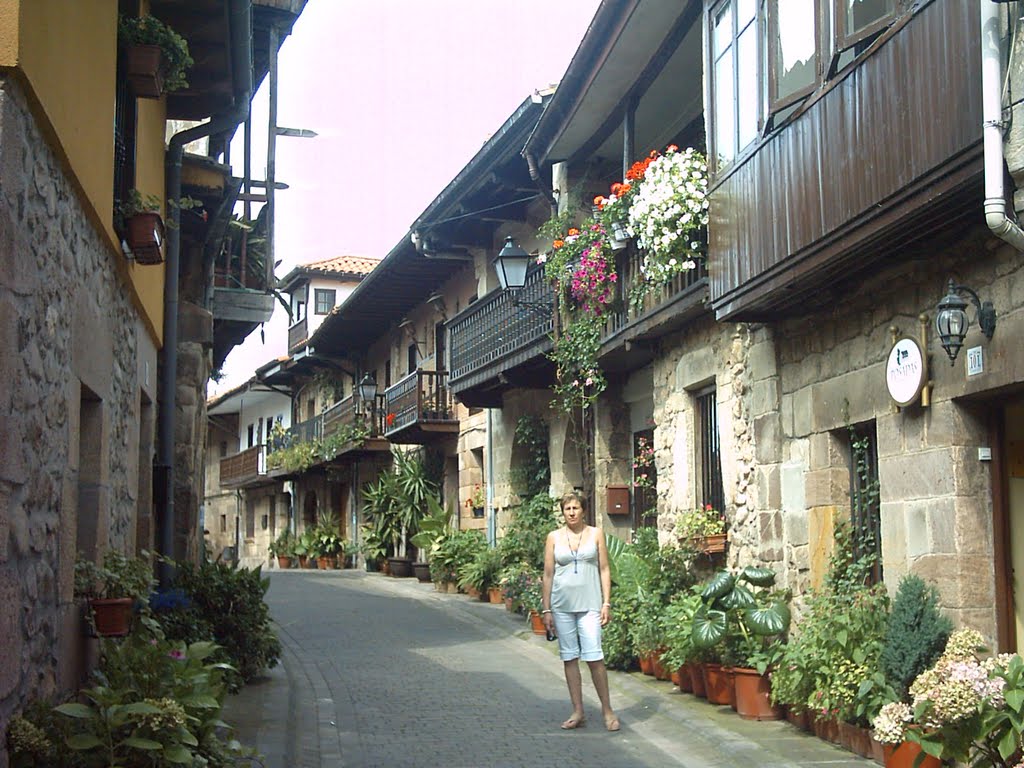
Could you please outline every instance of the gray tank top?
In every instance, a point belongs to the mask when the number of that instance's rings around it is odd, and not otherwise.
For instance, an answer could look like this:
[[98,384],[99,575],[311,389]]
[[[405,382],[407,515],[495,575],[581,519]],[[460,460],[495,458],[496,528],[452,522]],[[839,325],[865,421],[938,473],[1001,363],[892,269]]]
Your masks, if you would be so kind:
[[556,533],[554,550],[555,568],[552,584],[551,599],[551,610],[563,612],[582,612],[601,609],[602,597],[596,529],[588,526],[584,531],[581,543],[577,551],[570,548],[567,533],[564,529]]

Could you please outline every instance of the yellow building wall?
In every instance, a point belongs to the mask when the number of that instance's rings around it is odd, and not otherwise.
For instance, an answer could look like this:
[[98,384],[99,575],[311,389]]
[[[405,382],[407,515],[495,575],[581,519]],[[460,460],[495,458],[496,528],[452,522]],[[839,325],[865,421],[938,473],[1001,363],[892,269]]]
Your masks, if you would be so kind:
[[[113,140],[117,54],[117,0],[0,0],[0,66],[16,67],[24,77],[35,109],[42,111],[43,130],[50,134],[58,155],[67,163],[67,171],[82,193],[84,207],[110,244],[112,255],[124,269],[135,292],[138,305],[158,346],[162,340],[164,267],[127,264],[121,252],[112,222],[114,145]],[[137,100],[136,186],[143,195],[164,196],[164,140],[165,106],[162,100]]]

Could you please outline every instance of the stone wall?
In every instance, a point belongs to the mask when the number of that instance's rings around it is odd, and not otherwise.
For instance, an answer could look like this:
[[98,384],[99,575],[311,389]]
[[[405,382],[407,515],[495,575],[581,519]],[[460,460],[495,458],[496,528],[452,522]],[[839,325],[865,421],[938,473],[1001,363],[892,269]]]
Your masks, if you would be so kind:
[[[831,307],[777,326],[776,344],[781,396],[781,491],[788,519],[805,512],[807,534],[785,538],[786,566],[808,572],[814,581],[825,571],[833,519],[849,515],[849,456],[847,426],[874,422],[877,436],[881,511],[881,545],[885,580],[891,591],[903,574],[913,571],[938,587],[943,609],[958,622],[974,626],[991,638],[995,631],[991,493],[988,467],[978,462],[976,447],[989,444],[988,421],[991,409],[1000,405],[999,391],[1024,381],[1019,341],[1024,322],[1024,261],[1011,248],[999,245],[982,226],[958,238],[923,246],[921,257],[878,272]],[[955,367],[951,367],[930,326],[950,275],[995,303],[1000,320],[993,340],[986,341],[973,324]],[[927,335],[933,385],[928,408],[917,403],[898,410],[889,399],[884,386],[884,363],[892,342],[891,328],[919,339],[921,314],[928,316]],[[984,375],[967,378],[965,368],[966,348],[981,345],[986,359]],[[967,393],[973,400],[956,400]]]
[[0,733],[11,715],[32,699],[55,696],[76,688],[84,673],[90,642],[83,638],[80,608],[73,600],[73,566],[78,550],[96,558],[109,547],[135,552],[137,505],[150,506],[149,482],[138,479],[151,471],[153,407],[143,404],[155,402],[155,351],[114,260],[121,258],[95,231],[63,166],[47,143],[17,83],[0,76],[0,440],[0,633],[4,647],[0,660]]

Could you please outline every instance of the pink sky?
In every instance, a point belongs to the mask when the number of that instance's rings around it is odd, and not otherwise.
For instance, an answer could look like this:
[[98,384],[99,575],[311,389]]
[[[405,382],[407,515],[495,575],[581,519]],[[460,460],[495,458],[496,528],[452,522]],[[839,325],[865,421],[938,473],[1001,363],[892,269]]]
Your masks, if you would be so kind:
[[[410,224],[530,93],[560,80],[599,4],[594,0],[310,0],[279,56],[278,125],[317,131],[316,139],[279,138],[277,145],[276,179],[291,186],[277,195],[276,258],[284,261],[276,272],[281,278],[296,264],[347,254],[382,257],[405,235]],[[210,393],[222,392],[246,380],[260,364],[286,352],[286,314],[278,307],[261,344],[259,328],[228,356],[221,384],[211,383]],[[253,106],[253,130],[260,135],[253,148],[254,176],[262,177],[265,164],[266,84]],[[234,147],[233,156],[240,169],[241,146]]]

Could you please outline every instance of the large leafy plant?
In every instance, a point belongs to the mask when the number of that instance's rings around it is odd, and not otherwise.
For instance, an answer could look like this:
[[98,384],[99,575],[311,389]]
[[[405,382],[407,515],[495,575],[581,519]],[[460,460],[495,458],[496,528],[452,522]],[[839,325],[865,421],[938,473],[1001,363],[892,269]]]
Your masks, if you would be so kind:
[[737,573],[723,570],[713,575],[701,591],[701,603],[692,620],[691,640],[694,647],[703,650],[716,650],[721,654],[735,653],[738,662],[746,666],[754,666],[762,675],[775,659],[772,653],[778,646],[789,627],[791,619],[788,593],[773,589],[776,577],[772,569],[749,566]]

